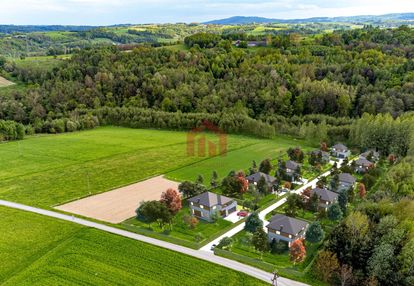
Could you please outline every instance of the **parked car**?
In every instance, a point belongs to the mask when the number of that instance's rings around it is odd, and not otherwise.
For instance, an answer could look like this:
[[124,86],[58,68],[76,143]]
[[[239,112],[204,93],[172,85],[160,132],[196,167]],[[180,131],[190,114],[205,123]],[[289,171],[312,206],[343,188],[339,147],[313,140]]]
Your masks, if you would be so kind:
[[211,251],[215,251],[214,250],[217,245],[215,244],[214,243],[211,247]]
[[236,214],[240,217],[247,217],[249,213],[247,210],[242,210],[240,211]]

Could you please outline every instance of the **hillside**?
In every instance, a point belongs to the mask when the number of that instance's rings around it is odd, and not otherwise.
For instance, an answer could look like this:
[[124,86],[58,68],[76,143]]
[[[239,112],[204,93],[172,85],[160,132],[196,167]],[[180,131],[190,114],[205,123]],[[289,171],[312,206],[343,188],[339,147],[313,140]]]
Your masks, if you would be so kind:
[[307,23],[319,23],[342,22],[361,23],[361,22],[373,24],[377,24],[388,21],[395,22],[399,24],[408,23],[414,20],[414,13],[393,13],[395,14],[375,15],[368,15],[352,16],[348,17],[344,16],[340,17],[317,17],[301,19],[278,19],[259,17],[251,16],[253,17],[238,16],[230,17],[230,18],[214,20],[203,23],[205,24],[228,25],[239,25],[255,23],[286,23],[290,24]]

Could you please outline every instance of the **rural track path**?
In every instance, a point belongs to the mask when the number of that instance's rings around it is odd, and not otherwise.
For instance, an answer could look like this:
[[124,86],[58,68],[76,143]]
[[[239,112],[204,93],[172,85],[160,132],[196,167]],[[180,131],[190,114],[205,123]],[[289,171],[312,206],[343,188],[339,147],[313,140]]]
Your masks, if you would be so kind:
[[[8,201],[0,200],[0,206],[3,206],[46,216],[74,223],[103,231],[128,238],[143,242],[174,251],[217,264],[243,273],[261,280],[270,284],[273,274],[264,271],[232,260],[217,256],[208,251],[196,250],[159,240],[109,226],[99,223],[56,212],[34,207]],[[306,286],[307,284],[280,277],[278,280],[278,286]]]

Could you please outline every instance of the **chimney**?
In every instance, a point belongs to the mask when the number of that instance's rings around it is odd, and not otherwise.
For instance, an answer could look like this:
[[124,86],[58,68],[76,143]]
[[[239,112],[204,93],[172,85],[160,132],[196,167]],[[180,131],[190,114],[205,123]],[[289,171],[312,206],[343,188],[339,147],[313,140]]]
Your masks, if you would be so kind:
[[280,231],[284,230],[283,229],[283,225],[280,225]]
[[219,206],[221,206],[221,197],[218,193],[217,195],[217,201]]

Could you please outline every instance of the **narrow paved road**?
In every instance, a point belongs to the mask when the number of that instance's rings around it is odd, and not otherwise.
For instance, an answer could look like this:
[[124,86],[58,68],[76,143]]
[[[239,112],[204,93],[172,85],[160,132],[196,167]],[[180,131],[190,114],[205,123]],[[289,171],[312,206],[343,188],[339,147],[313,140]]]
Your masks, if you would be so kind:
[[[259,279],[268,283],[270,283],[272,276],[272,274],[250,266],[231,260],[217,256],[210,252],[195,250],[174,244],[141,235],[102,224],[83,219],[77,218],[76,217],[38,208],[28,206],[3,200],[0,200],[0,205],[12,208],[43,215],[89,227],[125,237],[157,246],[188,255],[200,259],[204,260],[229,268]],[[278,286],[307,286],[305,284],[284,278],[278,278]]]
[[[222,238],[227,237],[231,237],[235,235],[244,229],[245,223],[241,223],[241,224],[230,230],[216,239],[201,248],[200,250],[209,252],[213,253],[212,246],[218,244]],[[260,212],[259,215],[260,219],[264,222],[264,226],[266,225],[267,221],[265,218],[270,212],[286,203],[286,198],[283,198],[278,201]],[[330,175],[331,169],[313,180],[306,183],[298,189],[291,192],[294,193],[299,194],[309,187],[314,188],[321,177],[325,177]]]

